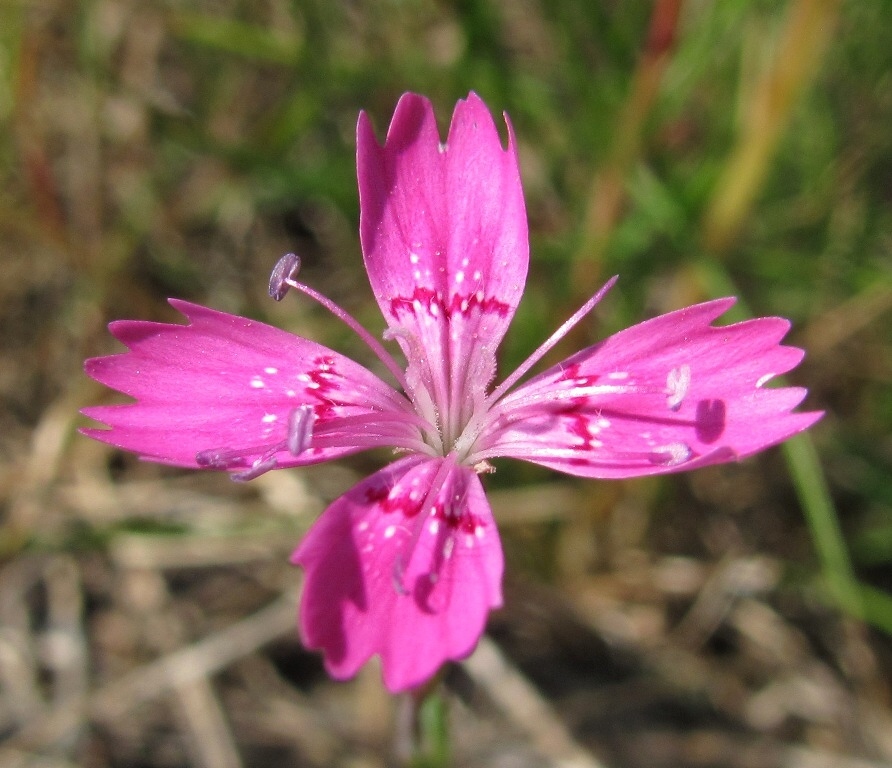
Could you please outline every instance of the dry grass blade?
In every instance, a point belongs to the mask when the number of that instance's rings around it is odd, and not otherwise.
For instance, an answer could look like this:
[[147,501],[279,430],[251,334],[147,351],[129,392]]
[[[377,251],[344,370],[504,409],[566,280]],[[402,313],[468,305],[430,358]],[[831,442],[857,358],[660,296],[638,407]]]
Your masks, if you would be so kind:
[[580,745],[575,740],[549,703],[521,673],[511,663],[494,642],[484,636],[473,654],[463,663],[463,667],[477,685],[482,688],[496,705],[522,732],[527,734],[536,750],[549,760],[549,764],[558,768],[606,768],[603,764]]
[[31,721],[10,738],[0,752],[0,764],[7,749],[41,748],[60,739],[86,715],[99,720],[115,720],[143,702],[165,695],[172,690],[206,679],[237,660],[254,652],[259,648],[293,630],[295,597],[289,594],[278,599],[256,613],[187,647],[179,649],[132,671],[98,689],[87,697],[58,703],[52,711]]

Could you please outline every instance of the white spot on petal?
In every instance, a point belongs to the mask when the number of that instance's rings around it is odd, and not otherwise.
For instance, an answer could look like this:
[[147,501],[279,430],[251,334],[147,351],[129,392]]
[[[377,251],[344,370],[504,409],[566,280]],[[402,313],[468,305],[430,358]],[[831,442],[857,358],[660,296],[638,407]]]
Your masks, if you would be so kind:
[[264,388],[266,383],[258,376],[256,376],[251,379],[250,386],[255,389]]
[[267,424],[275,422],[279,417],[275,414],[265,414],[262,418],[262,422]]
[[384,533],[384,537],[389,539],[389,538],[393,537],[396,531],[396,526],[390,525],[385,529]]
[[629,376],[629,372],[619,371],[615,371],[607,374],[607,378],[613,380],[626,380]]
[[268,374],[273,375],[278,373],[278,369],[274,367],[266,367],[265,369],[264,367],[264,372]]

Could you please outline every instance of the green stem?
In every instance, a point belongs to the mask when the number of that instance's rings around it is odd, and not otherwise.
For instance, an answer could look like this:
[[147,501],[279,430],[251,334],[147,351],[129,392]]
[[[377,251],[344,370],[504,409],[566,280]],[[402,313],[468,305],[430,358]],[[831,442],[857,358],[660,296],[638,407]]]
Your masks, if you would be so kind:
[[[865,614],[865,601],[851,563],[839,521],[813,441],[808,433],[802,433],[786,441],[781,447],[818,555],[824,580],[833,596],[845,610],[856,616],[874,621],[869,613]],[[726,269],[716,261],[698,263],[696,268],[697,276],[711,295],[740,295]],[[736,320],[742,316],[753,316],[742,299],[735,307]],[[892,623],[892,617],[885,622]]]
[[439,682],[439,678],[435,678],[431,683],[406,695],[403,701],[404,708],[398,723],[397,736],[397,756],[401,764],[407,768],[447,768],[450,764],[450,758],[448,720],[448,707]]
[[830,591],[843,608],[854,615],[863,618],[864,608],[861,593],[848,553],[839,523],[813,441],[806,432],[787,440],[782,446],[783,451],[822,566],[822,571]]

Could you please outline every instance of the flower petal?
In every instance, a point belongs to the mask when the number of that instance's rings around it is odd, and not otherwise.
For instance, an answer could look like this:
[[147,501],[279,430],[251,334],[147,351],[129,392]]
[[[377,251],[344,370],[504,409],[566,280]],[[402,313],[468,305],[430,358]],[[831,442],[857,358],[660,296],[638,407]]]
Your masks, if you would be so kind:
[[822,414],[818,412],[792,413],[807,392],[799,388],[763,388],[767,381],[796,367],[804,352],[779,343],[790,327],[788,320],[765,317],[719,328],[709,325],[733,303],[733,299],[721,299],[673,312],[626,329],[555,366],[504,398],[497,407],[490,431],[479,440],[485,456],[501,455],[521,458],[576,475],[606,478],[635,476],[677,471],[744,457],[775,444],[812,425]]
[[383,146],[377,143],[368,116],[361,114],[357,131],[357,157],[361,212],[361,243],[371,284],[382,311],[410,361],[410,378],[423,381],[441,411],[450,408],[458,421],[464,416],[456,410],[467,407],[469,378],[482,392],[494,373],[496,349],[506,331],[522,294],[528,266],[528,231],[514,139],[508,124],[508,149],[504,149],[491,116],[480,98],[472,93],[455,108],[446,144],[441,144],[431,102],[416,94],[405,94],[398,103]]
[[381,656],[385,684],[393,693],[416,687],[432,677],[445,661],[463,658],[473,650],[485,626],[488,611],[501,605],[502,550],[491,512],[477,475],[447,459],[431,460],[411,456],[396,462],[367,479],[332,504],[311,529],[291,559],[306,570],[300,614],[301,635],[307,647],[323,650],[327,671],[338,680],[350,677],[375,653]]
[[[225,469],[248,468],[275,444],[282,447],[273,454],[279,467],[313,463],[360,450],[385,433],[394,438],[377,440],[377,444],[400,445],[400,438],[412,437],[414,428],[405,424],[407,401],[371,372],[328,348],[265,324],[173,299],[169,302],[189,319],[190,325],[121,320],[110,325],[111,333],[130,349],[126,353],[91,359],[85,363],[86,372],[97,381],[137,399],[135,403],[87,408],[83,412],[112,429],[83,429],[85,434],[150,459],[195,468],[198,452],[223,450],[238,454]],[[289,422],[301,407],[312,406],[313,436],[310,448],[295,456],[288,450]],[[358,429],[339,431],[339,426],[359,417],[381,422]]]

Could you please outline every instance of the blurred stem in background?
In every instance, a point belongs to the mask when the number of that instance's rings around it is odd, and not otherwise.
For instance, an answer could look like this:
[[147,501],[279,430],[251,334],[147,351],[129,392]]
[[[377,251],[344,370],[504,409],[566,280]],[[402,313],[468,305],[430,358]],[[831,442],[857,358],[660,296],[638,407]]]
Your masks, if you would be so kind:
[[396,732],[395,743],[396,755],[401,764],[407,768],[445,768],[450,765],[449,733],[448,724],[448,707],[437,675],[431,682],[420,689],[406,694],[402,698]]
[[[796,0],[790,6],[786,25],[776,45],[776,54],[744,105],[741,135],[726,164],[703,221],[702,243],[712,262],[712,273],[725,273],[719,263],[731,248],[738,233],[745,224],[750,207],[765,180],[778,145],[800,96],[811,83],[836,23],[839,0]],[[849,556],[838,518],[811,434],[805,433],[785,443],[782,450],[819,557],[824,581],[831,595],[843,609],[865,619],[858,583]],[[722,282],[732,283],[726,273]]]
[[745,221],[751,204],[763,185],[778,144],[801,94],[811,83],[836,23],[839,0],[795,0],[790,7],[785,29],[776,44],[776,55],[751,93],[751,97],[744,106],[742,132],[722,174],[703,222],[703,242],[706,250],[718,258],[727,252]]
[[[767,178],[775,153],[800,96],[810,85],[836,25],[839,0],[794,0],[789,7],[786,23],[776,45],[776,53],[743,103],[741,133],[721,174],[703,220],[701,238],[707,258],[695,267],[697,282],[709,288],[708,293],[739,293],[730,276],[721,265],[746,221],[751,206]],[[659,96],[661,83],[677,37],[682,0],[655,0],[647,41],[632,82],[631,90],[617,120],[612,150],[605,166],[596,174],[582,225],[580,244],[573,266],[573,283],[583,295],[593,288],[626,197],[626,178],[641,154],[643,132],[647,118]],[[782,451],[811,531],[826,587],[843,609],[886,629],[892,628],[892,598],[882,592],[858,584],[836,513],[811,435],[805,433],[788,442]],[[742,304],[737,310],[747,312]]]
[[[803,433],[783,443],[781,448],[809,527],[814,545],[821,564],[823,578],[830,595],[845,610],[855,616],[892,629],[892,610],[879,615],[865,610],[865,602],[851,562],[839,520],[812,437],[809,433]],[[697,270],[697,278],[709,294],[739,294],[726,270],[717,260],[700,264]],[[751,318],[752,314],[740,299],[736,310]],[[884,604],[876,596],[870,604],[876,608],[884,608]],[[892,598],[886,597],[892,608]]]
[[629,171],[640,156],[642,135],[647,118],[658,97],[663,77],[675,45],[682,0],[655,0],[645,46],[632,80],[630,93],[621,110],[613,135],[613,146],[607,163],[595,175],[582,224],[580,243],[573,265],[573,286],[582,298],[588,298],[598,280],[604,252],[619,217],[626,194],[625,181]]

